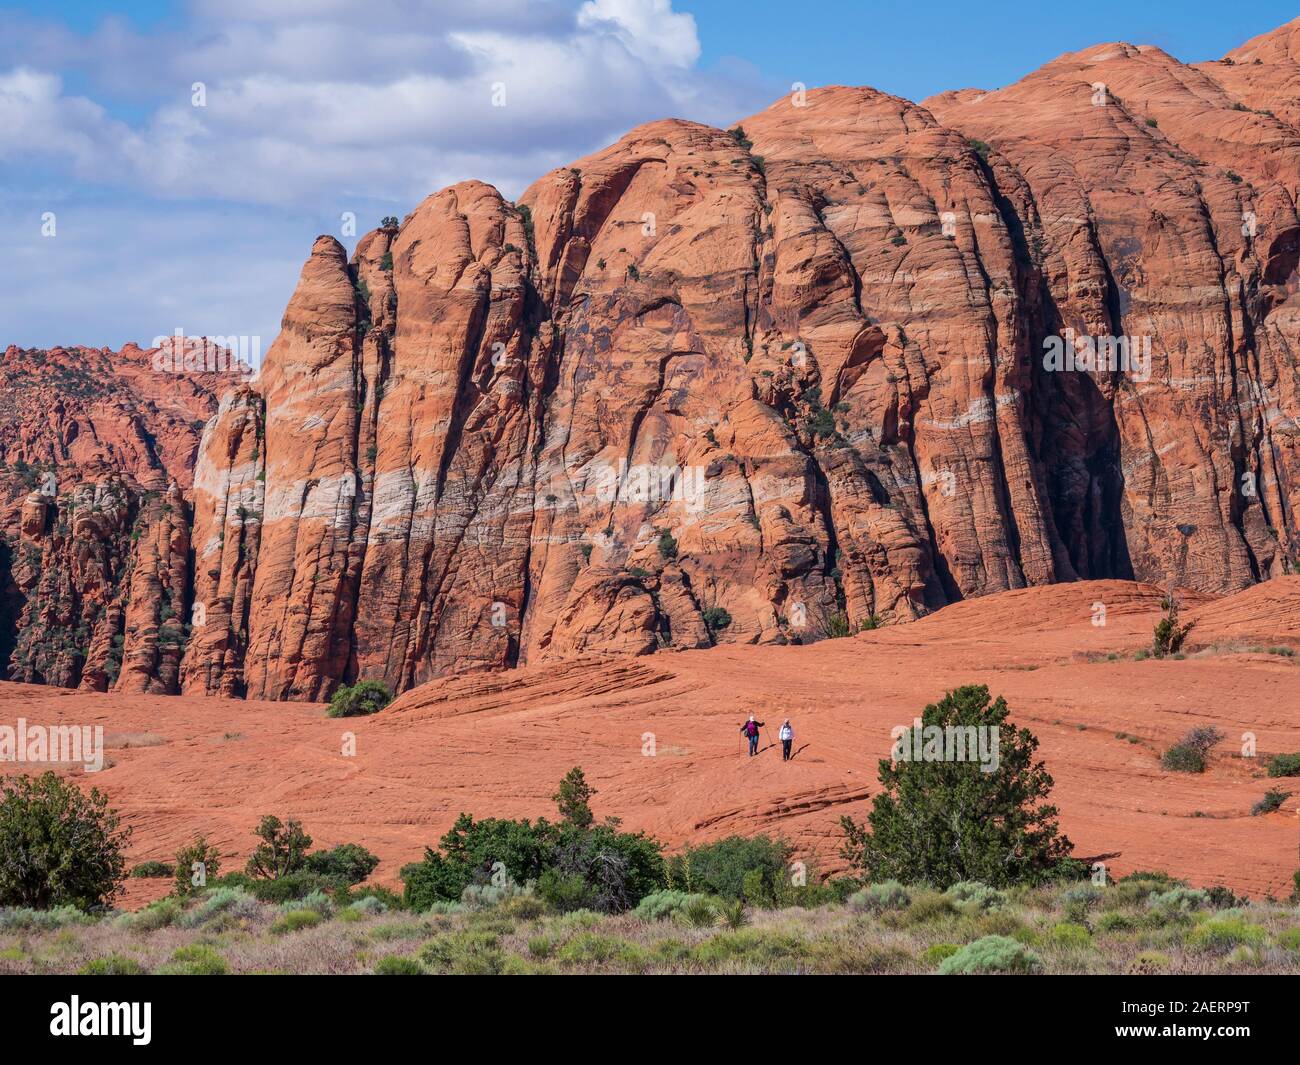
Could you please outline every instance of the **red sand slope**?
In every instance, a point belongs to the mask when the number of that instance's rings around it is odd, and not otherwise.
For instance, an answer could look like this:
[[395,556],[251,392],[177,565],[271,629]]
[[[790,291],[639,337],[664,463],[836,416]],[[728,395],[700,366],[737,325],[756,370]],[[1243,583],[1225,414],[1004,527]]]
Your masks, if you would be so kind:
[[[251,848],[251,830],[262,813],[298,816],[320,845],[360,841],[383,858],[377,877],[388,883],[464,809],[478,815],[551,816],[554,785],[569,767],[580,763],[599,792],[594,808],[677,844],[740,832],[781,832],[824,869],[836,867],[841,813],[864,817],[891,730],[954,685],[977,681],[1008,698],[1015,722],[1035,730],[1057,784],[1055,799],[1079,856],[1107,855],[1115,873],[1160,867],[1202,884],[1223,883],[1255,895],[1285,892],[1300,860],[1300,802],[1290,798],[1280,812],[1251,818],[1249,808],[1271,785],[1259,762],[1237,757],[1243,732],[1255,733],[1260,754],[1300,750],[1300,664],[1249,648],[1296,642],[1300,578],[1287,578],[1193,608],[1193,647],[1216,645],[1180,661],[1108,661],[1105,654],[1146,647],[1159,612],[1159,589],[1113,580],[1023,590],[961,603],[919,622],[807,647],[731,647],[636,659],[594,658],[507,673],[467,675],[416,688],[374,719],[328,720],[321,705],[89,694],[12,684],[0,684],[0,722],[104,724],[113,765],[94,777],[136,828],[131,859],[164,858],[197,832],[207,832],[240,866]],[[1189,727],[1216,724],[1228,734],[1203,777],[1167,773],[1158,766],[1158,752]],[[742,756],[737,728],[751,709],[774,730],[785,715],[795,722],[797,759],[785,765],[767,739],[757,760]],[[163,884],[135,881],[127,897],[133,905],[163,890]],[[356,734],[356,757],[341,755],[345,731]],[[1104,628],[1090,623],[1097,601],[1108,609]],[[642,753],[652,732],[656,754]]]

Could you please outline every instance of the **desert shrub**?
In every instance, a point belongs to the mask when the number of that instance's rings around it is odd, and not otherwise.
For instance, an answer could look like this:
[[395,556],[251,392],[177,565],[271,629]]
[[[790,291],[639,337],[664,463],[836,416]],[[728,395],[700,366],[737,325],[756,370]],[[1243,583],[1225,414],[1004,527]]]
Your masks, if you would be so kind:
[[584,930],[599,928],[603,922],[602,915],[589,910],[578,910],[562,915],[551,923],[550,927],[558,934],[562,935]]
[[337,904],[343,906],[367,899],[373,899],[377,901],[389,910],[399,910],[403,908],[401,896],[388,888],[381,885],[369,885],[354,890],[340,889],[335,889],[333,895]]
[[1236,896],[1231,889],[1221,885],[1215,885],[1206,890],[1211,908],[1218,910],[1248,905],[1250,901],[1248,896]]
[[1188,731],[1183,737],[1182,742],[1196,749],[1206,753],[1225,738],[1225,734],[1218,727],[1208,726],[1198,726]]
[[1001,909],[1006,902],[1006,894],[978,881],[963,881],[949,886],[945,893],[963,912],[970,913]]
[[747,928],[739,930],[722,932],[698,944],[692,952],[695,961],[707,966],[716,966],[736,961],[762,968],[779,963],[795,963],[806,954],[808,942],[798,935],[769,929]]
[[733,619],[727,610],[718,606],[712,606],[704,609],[701,613],[702,619],[711,636],[716,638],[717,634],[731,625]]
[[334,912],[334,903],[325,892],[317,890],[300,899],[287,901],[281,904],[281,911],[286,913],[295,910],[310,910],[318,913],[323,917],[328,917]]
[[742,898],[754,905],[770,904],[788,877],[788,866],[792,849],[786,841],[765,836],[746,837],[732,836],[716,842],[688,848],[667,860],[667,886],[690,893],[707,893],[730,899]]
[[1187,637],[1194,626],[1194,621],[1181,626],[1178,621],[1178,608],[1175,599],[1168,598],[1165,605],[1165,615],[1154,627],[1152,651],[1158,658],[1176,654],[1180,651]]
[[183,897],[203,889],[218,878],[220,867],[219,855],[216,850],[207,840],[205,836],[200,835],[190,844],[180,849],[176,855],[174,871],[175,881],[175,893]]
[[409,908],[427,911],[436,901],[460,900],[470,884],[488,884],[503,872],[517,883],[536,882],[538,897],[559,911],[580,908],[619,913],[636,905],[643,896],[665,885],[661,843],[642,833],[621,833],[613,822],[594,825],[586,824],[587,801],[594,792],[587,787],[579,768],[567,775],[556,798],[565,820],[557,825],[545,820],[475,819],[463,813],[440,841],[439,849],[426,848],[424,860],[403,867],[404,901]]
[[547,904],[533,891],[528,891],[517,895],[503,903],[500,908],[503,917],[512,920],[532,921],[541,918],[547,911]]
[[1149,950],[1139,953],[1130,963],[1125,971],[1131,975],[1154,975],[1167,972],[1171,965],[1171,959],[1167,954],[1153,950]]
[[556,960],[567,966],[583,966],[615,964],[624,969],[640,970],[648,963],[648,954],[640,945],[614,937],[593,932],[582,932],[559,947],[555,955]]
[[1178,886],[1164,892],[1154,891],[1148,896],[1148,905],[1149,909],[1188,913],[1206,907],[1211,903],[1207,891]]
[[674,917],[690,900],[703,899],[703,895],[694,895],[673,889],[664,889],[647,895],[640,901],[633,912],[637,918],[647,921],[659,921]]
[[463,891],[461,901],[464,908],[468,910],[478,910],[495,907],[518,897],[534,895],[532,885],[522,887],[508,878],[502,884],[470,884]]
[[668,561],[675,560],[678,553],[678,543],[669,530],[665,529],[660,531],[659,537],[657,543],[657,548],[662,558]]
[[328,878],[343,886],[357,884],[367,879],[379,863],[379,859],[364,847],[354,843],[345,843],[328,850],[314,852],[306,855],[305,868],[309,871]]
[[1251,812],[1253,816],[1257,816],[1275,811],[1283,805],[1286,799],[1290,797],[1291,793],[1277,789],[1269,789],[1261,799],[1256,801],[1252,806]]
[[1161,764],[1166,769],[1179,772],[1199,773],[1204,771],[1209,750],[1224,738],[1224,734],[1216,728],[1203,726],[1192,729],[1166,751],[1162,757]]
[[909,893],[897,880],[889,880],[878,884],[870,884],[849,897],[848,904],[852,909],[878,913],[888,910],[902,910],[909,904]]
[[433,972],[455,975],[498,975],[504,970],[505,956],[499,945],[499,936],[489,931],[462,930],[436,937],[424,945],[419,952],[420,959]]
[[1293,952],[1300,952],[1300,927],[1291,927],[1280,932],[1277,937],[1277,945],[1282,949]]
[[1239,946],[1257,946],[1262,944],[1265,938],[1265,931],[1262,927],[1249,923],[1240,915],[1225,913],[1201,923],[1188,934],[1187,942],[1190,947],[1214,953],[1222,953]]
[[908,907],[899,913],[896,923],[907,925],[919,925],[955,915],[958,911],[952,900],[946,894],[930,889],[923,889],[912,893]]
[[1187,887],[1185,882],[1174,878],[1163,872],[1137,871],[1119,879],[1106,893],[1103,900],[1103,909],[1110,910],[1131,906],[1145,906],[1152,892],[1163,892],[1175,887]]
[[1037,956],[1022,943],[1004,936],[993,935],[983,937],[965,946],[942,962],[938,970],[941,975],[1008,973],[1031,973],[1041,968],[1041,963]]
[[564,913],[587,908],[588,886],[585,877],[578,873],[565,873],[553,867],[545,871],[539,879],[537,887],[538,895],[548,907],[558,913]]
[[324,919],[318,911],[310,909],[296,909],[284,913],[275,920],[270,927],[270,933],[277,935],[288,934],[319,925]]
[[124,922],[132,931],[145,933],[173,925],[179,921],[182,913],[181,903],[175,898],[168,897],[154,902],[141,910],[131,914],[124,915]]
[[1300,776],[1300,753],[1286,753],[1273,756],[1270,760],[1267,772],[1269,777]]
[[868,830],[845,817],[840,820],[847,836],[842,855],[874,882],[893,878],[905,883],[929,883],[941,888],[963,881],[977,880],[994,887],[1046,881],[1058,875],[1073,846],[1067,837],[1059,834],[1056,808],[1046,802],[1054,783],[1041,761],[1033,761],[1039,742],[1028,729],[1016,729],[1008,720],[1009,710],[1003,698],[992,701],[986,686],[967,686],[956,689],[922,711],[922,729],[944,729],[994,728],[998,729],[998,761],[992,773],[977,761],[937,760],[880,760],[878,776],[885,789],[874,797]]
[[1161,761],[1162,767],[1170,771],[1192,773],[1200,773],[1205,771],[1205,758],[1203,753],[1182,743],[1176,743],[1166,750],[1162,756]]
[[303,869],[312,841],[303,829],[301,822],[294,819],[284,822],[274,815],[264,815],[255,833],[261,840],[248,860],[246,871],[249,876],[257,879],[276,880]]
[[961,947],[957,944],[945,943],[939,943],[927,948],[920,956],[921,961],[928,966],[936,966],[960,951]]
[[1054,925],[1048,934],[1049,940],[1056,945],[1066,947],[1085,947],[1091,944],[1091,936],[1087,928],[1080,924],[1065,922]]
[[426,848],[424,860],[404,866],[399,873],[404,884],[403,902],[411,909],[425,911],[436,901],[459,901],[466,887],[473,883],[489,883],[498,863],[516,883],[538,880],[551,862],[558,828],[542,818],[535,822],[490,818],[477,821],[463,812],[440,841],[439,849]]
[[1127,914],[1116,910],[1105,912],[1098,916],[1095,926],[1098,931],[1110,933],[1131,931],[1137,927],[1137,919]]
[[77,975],[90,976],[119,976],[142,975],[146,972],[139,961],[133,958],[115,954],[90,960],[78,971]]
[[738,929],[750,923],[749,915],[743,899],[722,900],[719,905],[719,923],[732,930]]
[[394,697],[392,692],[384,685],[377,681],[362,681],[352,686],[342,686],[336,691],[331,699],[328,716],[334,718],[371,715],[380,711],[391,702]]
[[229,975],[229,967],[223,957],[212,946],[204,944],[191,944],[177,949],[173,954],[170,962],[158,970],[158,975],[181,975],[200,976]]
[[106,904],[117,892],[125,874],[124,849],[130,837],[130,828],[120,828],[119,818],[100,791],[93,787],[88,795],[49,771],[36,778],[24,774],[0,783],[0,905],[44,909],[67,905],[87,909]]
[[1083,923],[1090,910],[1101,901],[1105,893],[1103,888],[1093,883],[1081,883],[1068,888],[1061,896],[1064,912],[1068,920],[1074,923]]
[[719,911],[715,901],[704,895],[696,894],[689,896],[676,911],[675,918],[678,922],[688,927],[707,927],[716,923]]
[[68,905],[63,905],[44,910],[27,907],[0,907],[0,931],[45,931],[56,930],[72,925],[89,924],[92,919],[82,909]]
[[[259,901],[276,904],[300,900],[318,892],[326,893],[337,888],[335,881],[304,869],[283,876],[273,880],[251,879],[249,883],[249,889]],[[222,878],[223,884],[227,878]]]
[[539,959],[545,960],[553,955],[559,944],[557,939],[549,935],[534,936],[528,940],[528,947],[530,954]]
[[175,871],[174,866],[166,862],[155,860],[149,860],[139,864],[132,869],[130,874],[131,878],[150,879],[163,879],[172,877]]
[[212,889],[191,909],[180,916],[178,923],[184,928],[196,928],[204,925],[218,917],[224,915],[232,919],[251,917],[258,913],[257,899],[241,888],[223,888]]
[[566,825],[560,832],[552,859],[555,868],[564,874],[581,874],[587,886],[584,908],[603,913],[623,912],[637,905],[643,897],[665,886],[665,866],[660,842],[642,833],[619,832],[613,825],[606,823],[584,831],[576,825]]
[[386,955],[377,961],[373,970],[375,975],[422,975],[424,970],[417,960],[408,956]]
[[376,896],[366,896],[349,903],[348,910],[364,916],[377,916],[388,912],[388,906]]

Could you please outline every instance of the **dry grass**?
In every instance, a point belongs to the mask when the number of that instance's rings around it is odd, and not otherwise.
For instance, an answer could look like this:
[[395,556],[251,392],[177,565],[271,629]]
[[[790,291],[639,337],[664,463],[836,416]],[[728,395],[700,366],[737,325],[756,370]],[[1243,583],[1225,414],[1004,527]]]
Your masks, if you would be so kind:
[[604,916],[590,913],[546,914],[534,899],[454,914],[336,912],[316,926],[287,932],[275,924],[285,910],[238,897],[233,905],[199,921],[202,900],[183,909],[171,900],[135,915],[118,915],[42,929],[21,926],[22,916],[0,909],[0,974],[77,973],[92,964],[135,967],[144,972],[183,973],[226,970],[232,973],[361,974],[382,971],[477,974],[518,973],[933,973],[954,950],[987,936],[1002,936],[1026,947],[1037,970],[1046,973],[1267,973],[1300,975],[1300,908],[1279,902],[1253,903],[1216,911],[1198,896],[1185,908],[1151,905],[1150,896],[1169,885],[1129,881],[1094,893],[1061,887],[1006,891],[989,909],[926,889],[910,889],[905,907],[874,912],[843,903],[811,909],[749,910],[744,927],[691,927],[673,918],[649,922],[631,914]]

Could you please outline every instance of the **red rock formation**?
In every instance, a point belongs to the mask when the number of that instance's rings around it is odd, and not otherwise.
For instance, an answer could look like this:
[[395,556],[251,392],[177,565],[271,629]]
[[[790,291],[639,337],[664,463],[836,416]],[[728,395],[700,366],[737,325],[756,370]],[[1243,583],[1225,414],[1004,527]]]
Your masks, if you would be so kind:
[[[1300,246],[1300,130],[1272,115],[1252,113],[1215,80],[1219,68],[1187,68],[1156,48],[1113,44],[1061,57],[1019,83],[996,92],[947,94],[926,103],[941,120],[988,144],[993,175],[1018,210],[1042,279],[1045,332],[1149,339],[1152,352],[1149,379],[1111,373],[1040,374],[1033,400],[1045,429],[1040,450],[1065,528],[1078,528],[1096,506],[1098,456],[1111,455],[1102,477],[1119,478],[1118,513],[1108,514],[1137,577],[1159,581],[1170,575],[1202,591],[1222,593],[1289,570],[1297,556],[1295,513],[1300,487],[1295,418],[1299,411],[1300,308],[1295,273]],[[1066,539],[1076,558],[1085,541]]]
[[227,381],[223,374],[174,370],[157,353],[129,345],[120,352],[83,348],[39,350],[8,349],[0,366],[0,523],[6,544],[0,562],[0,648],[13,678],[102,691],[115,686],[126,692],[174,693],[187,626],[184,614],[189,596],[189,513],[184,491],[190,484],[200,435]]
[[[317,240],[259,384],[226,405],[207,436],[197,477],[196,596],[209,621],[185,657],[185,690],[321,699],[339,682],[370,676],[402,688],[450,671],[540,662],[596,651],[636,653],[721,642],[802,641],[885,620],[909,620],[962,597],[1083,577],[1135,577],[1221,595],[1296,564],[1297,259],[1300,132],[1280,100],[1294,99],[1296,22],[1214,64],[1186,67],[1154,48],[1110,44],[1066,56],[1003,91],[949,93],[920,106],[867,89],[830,88],[783,100],[729,132],[677,120],[647,124],[599,153],[540,178],[514,206],[482,183],[465,182],[430,197],[398,227],[367,235],[350,263],[332,237]],[[1057,372],[1044,347],[1059,337],[1132,338],[1132,366]]]
[[[68,540],[30,471],[11,505],[15,584],[30,595],[19,641],[27,676],[100,687],[121,638],[119,686],[172,690],[178,625],[194,625],[179,673],[185,692],[321,700],[341,682],[374,677],[402,689],[449,672],[542,663],[594,652],[639,654],[725,642],[795,643],[926,614],[963,598],[1081,578],[1132,578],[1222,595],[1298,565],[1300,254],[1299,20],[1213,63],[1185,66],[1156,48],[1111,43],[1064,56],[1004,90],[950,92],[919,105],[869,89],[825,88],[786,98],[728,131],[671,119],[639,127],[610,147],[542,177],[513,205],[487,185],[467,181],[431,196],[400,224],[366,235],[350,260],[334,238],[318,238],[260,378],[229,391],[205,433],[194,476],[193,613],[180,567],[187,536],[160,500],[127,499],[70,523],[91,541]],[[150,374],[145,353],[130,349],[105,364],[111,395],[36,393],[15,418],[0,409],[0,456],[114,470],[156,491],[174,479],[183,493],[195,420],[212,412],[216,389],[202,376]],[[88,385],[59,354],[57,373],[77,392]],[[121,542],[138,515],[144,526],[134,549]],[[9,350],[29,374],[36,358]]]

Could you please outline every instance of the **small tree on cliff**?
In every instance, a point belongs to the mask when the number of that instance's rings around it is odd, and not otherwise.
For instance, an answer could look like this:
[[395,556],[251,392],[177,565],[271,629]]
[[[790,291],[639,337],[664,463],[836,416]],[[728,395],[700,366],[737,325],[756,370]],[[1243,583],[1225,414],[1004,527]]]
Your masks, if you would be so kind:
[[590,800],[598,793],[586,782],[583,770],[579,767],[574,767],[565,776],[559,784],[559,789],[553,797],[563,821],[580,829],[587,829],[594,823],[594,815],[590,807]]
[[[1041,761],[1033,761],[1039,740],[1026,729],[1017,729],[1007,721],[1009,710],[1002,697],[992,702],[985,686],[964,686],[923,710],[921,736],[913,743],[914,728],[901,738],[895,753],[907,752],[907,757],[879,762],[879,778],[886,790],[875,797],[867,828],[843,816],[846,843],[841,853],[871,881],[924,882],[943,888],[960,881],[977,880],[993,886],[1040,882],[1062,874],[1073,844],[1058,832],[1057,809],[1045,802],[1054,783]],[[972,726],[989,730],[978,750],[983,758],[954,759],[946,738]],[[924,741],[919,760],[915,747]]]
[[1153,651],[1156,657],[1164,657],[1179,653],[1187,637],[1196,623],[1192,622],[1180,625],[1177,602],[1172,591],[1165,601],[1165,616],[1155,625],[1153,637]]

